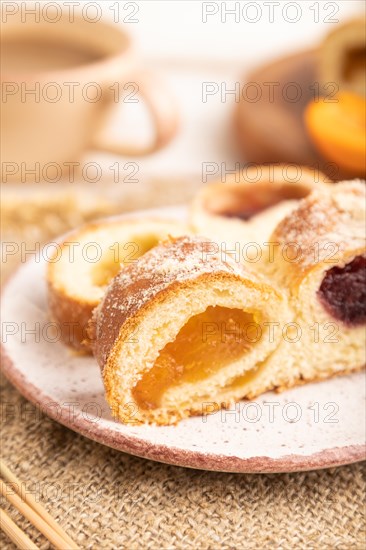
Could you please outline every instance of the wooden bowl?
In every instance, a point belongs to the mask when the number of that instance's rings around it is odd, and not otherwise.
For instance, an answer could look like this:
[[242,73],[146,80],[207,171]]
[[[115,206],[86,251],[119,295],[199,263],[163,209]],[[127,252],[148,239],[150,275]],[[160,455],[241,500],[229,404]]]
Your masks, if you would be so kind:
[[[308,50],[278,60],[257,69],[246,76],[245,83],[242,88],[242,95],[235,112],[235,129],[240,149],[246,162],[262,163],[294,163],[314,167],[327,174],[329,178],[336,181],[348,177],[335,164],[327,161],[314,148],[307,134],[303,119],[304,108],[318,94],[319,86],[317,76],[318,50]],[[268,83],[272,83],[273,96],[271,96]],[[259,97],[257,101],[253,101],[257,89]]]

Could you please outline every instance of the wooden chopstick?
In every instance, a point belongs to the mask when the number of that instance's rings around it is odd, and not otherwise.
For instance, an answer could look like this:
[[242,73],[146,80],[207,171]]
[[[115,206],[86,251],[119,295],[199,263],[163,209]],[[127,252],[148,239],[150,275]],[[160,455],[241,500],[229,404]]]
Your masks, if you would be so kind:
[[16,494],[12,492],[12,487],[0,480],[0,493],[24,515],[40,532],[44,534],[47,539],[59,550],[64,550],[67,548],[65,539],[55,532],[47,522],[42,518],[24,501]]
[[17,526],[6,512],[2,509],[0,509],[0,527],[9,538],[11,540],[16,544],[16,546],[22,550],[39,550],[38,546],[35,545],[21,529]]
[[77,545],[45,509],[36,501],[32,495],[24,493],[21,489],[22,485],[18,478],[12,473],[2,460],[0,460],[0,473],[11,485],[6,484],[0,479],[1,492],[5,498],[11,502],[25,517],[45,535],[47,539],[55,545],[57,549],[66,550],[79,550]]
[[47,511],[35,500],[33,496],[28,493],[26,494],[20,490],[22,486],[20,481],[9,469],[0,458],[0,475],[4,477],[8,481],[12,484],[12,487],[24,501],[56,531],[65,541],[69,545],[70,549],[77,548],[77,545]]

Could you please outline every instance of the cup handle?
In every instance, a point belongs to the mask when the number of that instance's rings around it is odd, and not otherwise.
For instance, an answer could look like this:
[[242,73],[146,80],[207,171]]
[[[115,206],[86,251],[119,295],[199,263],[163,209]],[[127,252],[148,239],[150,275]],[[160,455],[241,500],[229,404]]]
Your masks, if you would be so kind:
[[155,130],[155,134],[152,143],[145,145],[132,144],[109,140],[105,136],[97,138],[93,146],[99,150],[114,154],[125,156],[141,156],[150,154],[160,149],[168,143],[176,134],[179,124],[178,108],[175,99],[169,90],[161,80],[155,75],[147,71],[139,74],[135,81],[138,87],[138,92],[146,103],[154,124]]

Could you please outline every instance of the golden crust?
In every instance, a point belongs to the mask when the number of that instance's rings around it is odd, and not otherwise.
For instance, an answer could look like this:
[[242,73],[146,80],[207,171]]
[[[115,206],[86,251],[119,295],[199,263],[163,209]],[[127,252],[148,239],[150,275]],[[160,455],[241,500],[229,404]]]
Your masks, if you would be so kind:
[[79,351],[91,353],[90,347],[87,343],[87,327],[93,311],[97,303],[89,303],[67,295],[64,289],[61,290],[55,286],[52,280],[48,280],[48,304],[50,315],[54,321],[58,323],[60,330],[61,338],[64,343]]

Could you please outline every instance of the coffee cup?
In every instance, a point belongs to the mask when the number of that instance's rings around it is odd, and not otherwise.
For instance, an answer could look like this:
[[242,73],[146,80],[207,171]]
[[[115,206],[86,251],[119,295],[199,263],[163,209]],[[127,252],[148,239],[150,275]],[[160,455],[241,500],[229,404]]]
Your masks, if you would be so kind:
[[[50,18],[23,22],[20,16],[9,17],[3,25],[1,43],[2,47],[1,164],[2,182],[17,180],[29,181],[42,179],[42,175],[53,171],[65,178],[80,164],[80,160],[87,150],[94,149],[119,155],[140,156],[154,152],[169,142],[175,134],[178,126],[178,114],[174,99],[164,84],[155,75],[140,68],[130,37],[121,26],[108,22],[98,21],[94,23],[75,14],[71,22],[68,13],[63,13],[55,23]],[[133,102],[143,100],[151,116],[154,128],[154,136],[149,144],[140,144],[106,137],[106,126],[108,118],[121,101],[126,102],[126,97]]]

